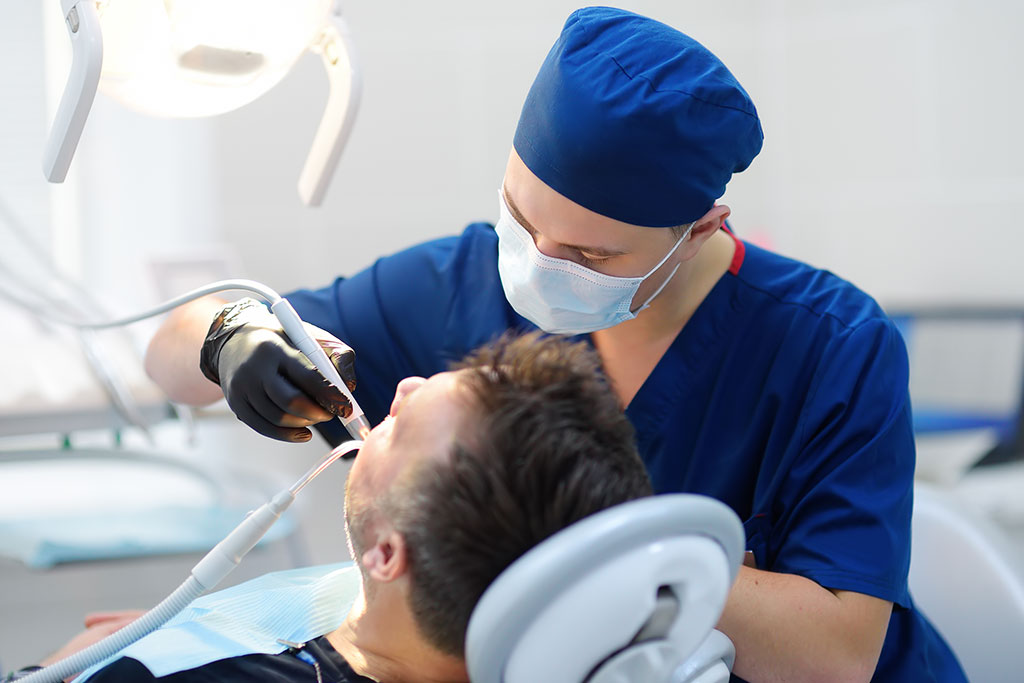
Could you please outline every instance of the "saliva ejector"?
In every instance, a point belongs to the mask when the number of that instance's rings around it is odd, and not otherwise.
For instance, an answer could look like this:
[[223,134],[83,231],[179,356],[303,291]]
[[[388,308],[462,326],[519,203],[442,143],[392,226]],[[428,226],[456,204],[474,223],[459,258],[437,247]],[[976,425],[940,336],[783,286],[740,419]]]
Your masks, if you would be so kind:
[[218,585],[240,562],[293,502],[298,492],[336,460],[359,449],[363,442],[358,440],[343,443],[332,451],[291,486],[281,491],[269,501],[247,515],[244,520],[193,567],[188,578],[173,592],[155,607],[136,620],[102,640],[83,650],[18,680],[22,683],[57,683],[103,661],[158,628],[176,615],[196,598]]

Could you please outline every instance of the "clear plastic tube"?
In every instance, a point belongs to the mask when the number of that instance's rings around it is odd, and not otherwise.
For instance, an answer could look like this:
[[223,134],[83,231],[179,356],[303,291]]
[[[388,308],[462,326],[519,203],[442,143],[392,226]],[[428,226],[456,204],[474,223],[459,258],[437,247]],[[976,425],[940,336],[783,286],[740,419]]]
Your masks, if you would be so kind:
[[359,449],[363,441],[350,441],[336,447],[290,487],[280,492],[269,501],[249,515],[194,566],[189,577],[170,595],[143,616],[102,640],[83,650],[19,680],[24,683],[57,683],[90,667],[113,655],[161,626],[176,615],[197,597],[212,589],[239,564],[241,560],[257,543],[293,501],[297,493],[329,466],[345,455]]
[[315,478],[324,470],[340,458],[356,450],[362,445],[362,441],[351,441],[342,444],[335,448],[316,465],[309,470],[289,488],[289,492],[294,496],[311,481]]

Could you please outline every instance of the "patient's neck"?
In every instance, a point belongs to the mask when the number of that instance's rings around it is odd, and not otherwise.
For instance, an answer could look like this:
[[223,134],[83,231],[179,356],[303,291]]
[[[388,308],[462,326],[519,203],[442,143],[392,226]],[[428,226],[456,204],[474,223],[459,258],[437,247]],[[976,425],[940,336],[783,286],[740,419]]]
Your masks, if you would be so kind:
[[463,659],[440,652],[424,641],[408,607],[408,602],[403,590],[389,585],[374,591],[370,600],[361,592],[343,625],[327,636],[329,642],[345,659],[357,674],[384,683],[463,683],[469,680]]

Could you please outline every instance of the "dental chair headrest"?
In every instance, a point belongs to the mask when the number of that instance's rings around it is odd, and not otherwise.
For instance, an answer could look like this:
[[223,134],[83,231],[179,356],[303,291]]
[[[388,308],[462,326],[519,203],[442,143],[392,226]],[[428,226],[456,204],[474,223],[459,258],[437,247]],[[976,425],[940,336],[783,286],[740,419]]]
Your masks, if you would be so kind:
[[566,683],[592,683],[668,681],[671,673],[706,640],[718,619],[742,559],[745,541],[741,523],[729,507],[709,497],[687,494],[670,494],[636,500],[596,513],[551,536],[514,562],[488,587],[472,613],[467,632],[466,661],[472,683],[535,683],[542,680]]

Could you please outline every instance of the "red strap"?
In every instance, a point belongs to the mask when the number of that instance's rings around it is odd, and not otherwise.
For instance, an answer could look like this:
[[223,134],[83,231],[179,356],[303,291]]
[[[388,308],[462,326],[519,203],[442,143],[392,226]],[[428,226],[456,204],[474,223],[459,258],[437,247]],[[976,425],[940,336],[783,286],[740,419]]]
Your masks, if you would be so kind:
[[738,239],[723,221],[721,228],[734,240],[735,248],[732,260],[728,272],[734,275],[737,275],[742,265],[745,254],[745,246],[742,240]]

